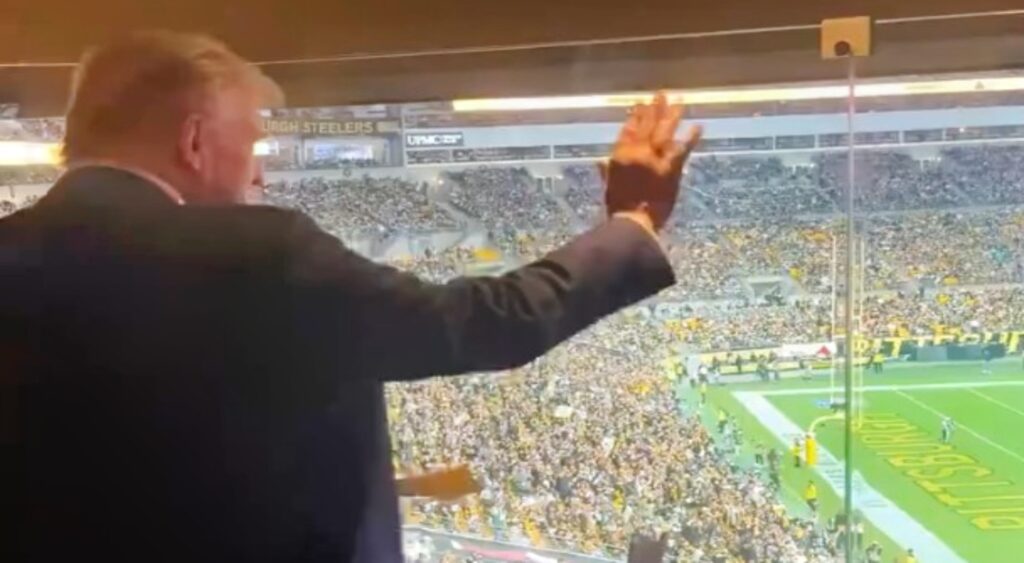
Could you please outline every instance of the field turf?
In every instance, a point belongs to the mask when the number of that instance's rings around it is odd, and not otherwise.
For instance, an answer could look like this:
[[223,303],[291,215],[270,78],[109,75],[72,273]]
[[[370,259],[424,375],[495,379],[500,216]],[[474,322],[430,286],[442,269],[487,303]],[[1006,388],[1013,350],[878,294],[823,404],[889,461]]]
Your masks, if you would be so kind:
[[[980,362],[888,365],[884,374],[865,376],[863,400],[864,422],[854,434],[853,469],[873,488],[934,534],[966,562],[993,562],[1024,561],[1024,371],[1018,358],[993,363],[992,375],[982,375]],[[791,506],[801,509],[800,492],[810,478],[819,481],[823,517],[836,513],[842,504],[813,468],[790,466],[789,446],[734,396],[737,391],[758,393],[800,428],[807,429],[814,420],[829,414],[828,401],[832,393],[827,375],[819,375],[811,381],[791,380],[769,383],[732,384],[712,389],[704,416],[710,421],[717,406],[736,416],[747,435],[747,446],[760,441],[783,452],[783,493]],[[920,553],[923,546],[903,545],[890,522],[869,522],[866,541],[881,541],[888,561],[912,546]],[[843,421],[833,420],[816,427],[819,443],[837,458],[843,459]],[[957,427],[947,448],[940,441],[940,422],[945,415],[952,418]]]

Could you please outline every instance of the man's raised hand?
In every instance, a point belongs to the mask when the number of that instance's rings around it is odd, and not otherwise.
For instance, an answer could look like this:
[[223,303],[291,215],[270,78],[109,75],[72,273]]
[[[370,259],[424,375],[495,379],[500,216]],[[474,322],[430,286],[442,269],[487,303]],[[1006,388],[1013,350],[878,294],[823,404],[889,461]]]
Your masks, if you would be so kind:
[[601,171],[606,187],[605,200],[608,214],[625,213],[641,213],[647,216],[655,230],[660,229],[668,220],[677,201],[683,166],[701,137],[701,127],[692,125],[687,127],[680,142],[674,139],[682,118],[684,108],[680,105],[669,105],[664,93],[658,92],[651,104],[637,104],[622,129],[613,149],[610,160],[602,164]]

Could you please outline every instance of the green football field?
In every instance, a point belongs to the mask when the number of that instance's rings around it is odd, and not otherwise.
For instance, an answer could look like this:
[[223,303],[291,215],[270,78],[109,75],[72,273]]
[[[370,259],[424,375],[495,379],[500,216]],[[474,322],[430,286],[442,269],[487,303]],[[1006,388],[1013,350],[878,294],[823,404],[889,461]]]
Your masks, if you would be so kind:
[[[942,561],[997,562],[1024,561],[1024,372],[1019,359],[994,362],[991,374],[983,376],[981,363],[966,362],[886,366],[886,373],[865,375],[861,424],[854,434],[853,459],[855,482],[855,508],[867,521],[868,542],[879,540],[885,549],[885,562],[913,547],[920,562]],[[788,451],[793,436],[808,429],[813,421],[829,415],[830,383],[826,374],[811,381],[792,380],[770,383],[735,384],[713,389],[703,415],[711,422],[718,407],[737,417],[747,436],[746,447],[759,442],[783,451],[783,493],[789,505],[805,513],[800,493],[811,478],[819,485],[822,519],[840,510],[843,456],[843,421],[829,420],[815,427],[823,458],[815,468],[794,468]],[[940,437],[941,420],[948,415],[957,425],[949,444],[942,444]]]

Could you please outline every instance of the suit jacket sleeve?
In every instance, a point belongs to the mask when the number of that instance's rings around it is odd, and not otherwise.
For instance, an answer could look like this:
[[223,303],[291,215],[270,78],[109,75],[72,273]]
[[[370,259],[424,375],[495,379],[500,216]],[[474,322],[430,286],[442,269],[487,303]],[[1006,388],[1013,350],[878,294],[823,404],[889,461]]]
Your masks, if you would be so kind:
[[360,375],[377,379],[392,380],[510,368],[527,363],[600,318],[648,296],[674,283],[674,275],[658,243],[638,225],[627,219],[613,219],[537,261],[499,277],[464,277],[436,285],[368,260],[345,248],[338,240],[317,228],[310,219],[304,218],[296,224],[288,274],[290,290],[325,327],[337,323],[346,365],[355,366]]

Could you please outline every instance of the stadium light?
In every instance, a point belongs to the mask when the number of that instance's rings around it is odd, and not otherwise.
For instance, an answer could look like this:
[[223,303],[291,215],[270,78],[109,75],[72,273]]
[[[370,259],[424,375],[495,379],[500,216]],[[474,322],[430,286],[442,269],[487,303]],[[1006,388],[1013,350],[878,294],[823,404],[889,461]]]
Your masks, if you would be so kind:
[[[59,143],[45,142],[0,141],[0,166],[12,166],[45,165],[58,166],[62,164]],[[254,154],[258,156],[267,156],[274,152],[271,143],[267,141],[259,141],[254,144]]]
[[[671,91],[666,93],[670,103],[684,102],[688,105],[798,101],[836,99],[847,98],[848,86],[844,84],[830,85],[732,89],[724,90]],[[452,107],[455,112],[520,111],[558,109],[584,109],[610,107],[629,107],[642,102],[650,102],[651,93],[627,93],[623,94],[540,97],[464,99],[452,101]],[[895,82],[864,83],[857,86],[856,97],[862,98],[1009,91],[1024,90],[1024,77],[1012,76]]]

